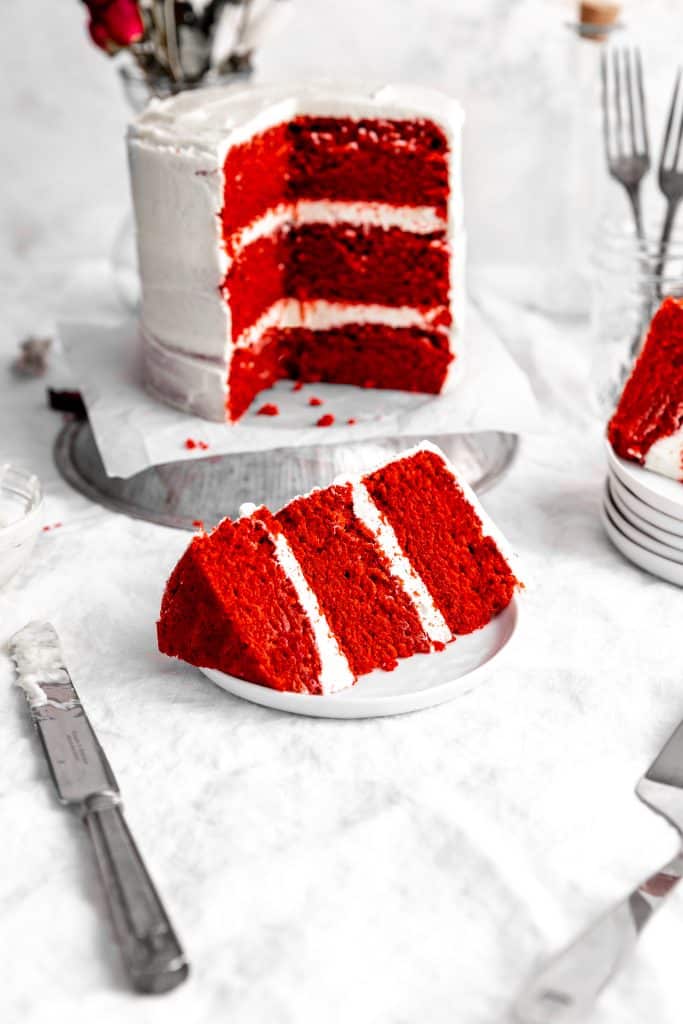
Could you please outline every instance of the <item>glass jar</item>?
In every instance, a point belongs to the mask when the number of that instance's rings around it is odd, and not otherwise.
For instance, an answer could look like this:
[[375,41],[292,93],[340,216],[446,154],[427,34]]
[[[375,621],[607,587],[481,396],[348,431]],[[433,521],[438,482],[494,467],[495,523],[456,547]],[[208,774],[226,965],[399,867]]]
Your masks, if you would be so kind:
[[652,318],[663,298],[668,295],[683,296],[683,222],[672,234],[663,266],[659,266],[659,224],[647,223],[644,242],[637,238],[632,219],[602,221],[592,243],[592,300],[593,376],[599,413],[606,418],[613,411],[634,360],[640,350]]

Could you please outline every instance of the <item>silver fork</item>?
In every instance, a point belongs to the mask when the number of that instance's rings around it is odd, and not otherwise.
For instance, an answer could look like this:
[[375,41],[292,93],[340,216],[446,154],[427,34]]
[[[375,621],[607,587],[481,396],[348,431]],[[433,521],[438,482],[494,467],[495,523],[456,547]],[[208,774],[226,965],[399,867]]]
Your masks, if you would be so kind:
[[632,207],[638,239],[645,251],[645,242],[640,197],[640,188],[642,180],[650,168],[650,154],[641,57],[637,47],[632,51],[613,48],[611,61],[608,54],[611,50],[603,50],[601,62],[602,89],[603,131],[606,160],[610,175],[624,187]]
[[668,246],[678,207],[683,196],[683,171],[677,170],[683,135],[683,107],[680,111],[676,141],[672,151],[671,146],[676,108],[681,78],[680,68],[676,80],[660,157],[658,180],[660,189],[668,200],[666,213],[661,232],[655,276],[661,296],[663,290],[661,279],[664,268]]

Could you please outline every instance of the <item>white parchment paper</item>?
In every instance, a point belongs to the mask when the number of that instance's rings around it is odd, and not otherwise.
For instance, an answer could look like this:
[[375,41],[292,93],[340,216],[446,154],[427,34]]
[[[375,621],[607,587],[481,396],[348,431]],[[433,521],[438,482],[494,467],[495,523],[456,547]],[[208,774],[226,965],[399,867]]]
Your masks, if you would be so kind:
[[[519,433],[539,430],[539,414],[529,381],[473,304],[468,307],[467,349],[453,390],[439,397],[318,383],[305,385],[297,392],[290,381],[283,381],[259,395],[248,412],[236,425],[209,422],[167,406],[147,394],[142,384],[137,322],[133,316],[118,322],[64,320],[58,328],[75,386],[81,390],[107,474],[124,478],[151,466],[194,457],[396,436],[410,437],[497,429]],[[280,414],[270,417],[256,412],[266,403],[276,403]],[[316,422],[327,412],[335,417],[333,426],[319,427]],[[322,405],[310,406],[310,398],[320,398]],[[188,441],[198,445],[188,449]]]

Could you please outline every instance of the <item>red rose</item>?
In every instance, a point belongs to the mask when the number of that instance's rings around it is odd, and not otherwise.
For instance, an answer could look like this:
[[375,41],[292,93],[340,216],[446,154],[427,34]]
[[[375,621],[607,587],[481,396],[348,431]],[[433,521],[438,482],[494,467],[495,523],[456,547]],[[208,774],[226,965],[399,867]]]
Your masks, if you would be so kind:
[[144,33],[144,26],[135,0],[84,0],[90,14],[89,32],[95,44],[102,49],[110,53],[141,39]]

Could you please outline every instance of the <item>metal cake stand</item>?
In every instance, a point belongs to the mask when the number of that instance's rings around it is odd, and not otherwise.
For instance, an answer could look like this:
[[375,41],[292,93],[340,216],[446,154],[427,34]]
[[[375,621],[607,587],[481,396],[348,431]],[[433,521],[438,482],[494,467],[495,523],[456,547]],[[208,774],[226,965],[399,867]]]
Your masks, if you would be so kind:
[[[337,476],[366,470],[386,458],[419,442],[422,438],[395,438],[363,441],[352,444],[326,445],[214,456],[169,463],[149,468],[129,478],[107,477],[89,421],[79,420],[64,424],[55,442],[54,457],[59,472],[70,485],[90,499],[110,509],[137,518],[179,529],[195,530],[199,520],[208,528],[226,516],[237,517],[241,503],[256,501],[276,510],[293,498],[318,486],[326,486]],[[434,439],[477,492],[482,493],[498,482],[512,464],[518,447],[518,436],[491,431],[482,433],[440,436]]]

